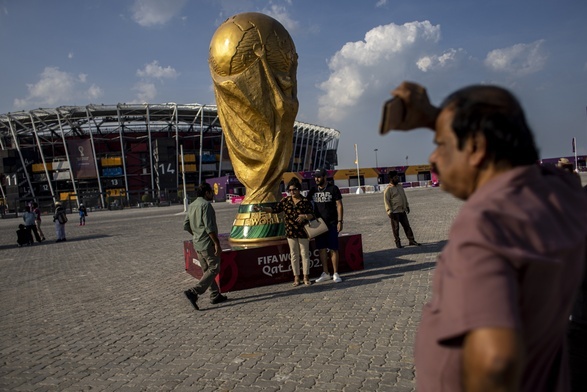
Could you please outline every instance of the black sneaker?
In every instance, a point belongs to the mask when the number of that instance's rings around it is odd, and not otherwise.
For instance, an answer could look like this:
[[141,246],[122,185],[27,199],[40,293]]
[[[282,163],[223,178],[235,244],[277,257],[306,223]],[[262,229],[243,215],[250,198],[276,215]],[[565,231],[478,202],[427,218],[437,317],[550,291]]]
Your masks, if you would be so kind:
[[421,246],[421,244],[415,241],[411,241],[410,243],[409,241],[409,245],[417,246]]
[[187,298],[195,309],[198,310],[199,310],[199,308],[197,304],[198,296],[198,294],[192,289],[187,289],[189,290],[185,290],[184,293]]
[[224,302],[228,300],[227,296],[220,294],[218,296],[212,299],[211,299],[210,303],[213,304],[218,304]]
[[405,247],[400,244],[396,244],[396,248],[400,249],[403,248]]

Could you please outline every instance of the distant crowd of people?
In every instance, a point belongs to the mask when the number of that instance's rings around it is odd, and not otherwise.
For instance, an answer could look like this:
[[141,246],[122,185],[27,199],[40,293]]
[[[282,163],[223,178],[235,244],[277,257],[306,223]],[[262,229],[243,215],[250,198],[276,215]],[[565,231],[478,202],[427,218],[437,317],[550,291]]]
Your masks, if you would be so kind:
[[[45,236],[41,228],[42,220],[42,214],[37,202],[33,202],[26,206],[22,216],[24,223],[19,225],[16,232],[17,236],[17,245],[21,247],[26,245],[31,246],[35,242],[40,243],[46,240]],[[58,201],[53,204],[55,206],[52,217],[54,223],[57,243],[67,241],[65,230],[65,226],[68,221],[66,211],[61,202]],[[79,225],[84,226],[86,221],[87,209],[82,202],[78,207],[79,221]]]

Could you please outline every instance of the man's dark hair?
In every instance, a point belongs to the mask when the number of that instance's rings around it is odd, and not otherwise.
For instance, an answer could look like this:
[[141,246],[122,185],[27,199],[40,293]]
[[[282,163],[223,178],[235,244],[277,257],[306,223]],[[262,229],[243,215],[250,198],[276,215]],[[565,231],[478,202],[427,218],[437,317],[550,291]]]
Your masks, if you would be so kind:
[[212,188],[210,184],[206,182],[204,182],[199,185],[196,190],[196,196],[199,197],[205,197],[205,194],[212,191]]
[[531,130],[527,123],[524,112],[519,102],[514,95],[507,90],[496,86],[480,85],[473,85],[456,91],[447,97],[441,105],[442,109],[449,107],[455,110],[452,126],[458,140],[458,148],[462,149],[468,139],[479,132],[483,134],[486,140],[489,159],[496,164],[505,164],[513,166],[529,165],[537,162],[539,158],[533,135]]
[[395,175],[391,177],[390,181],[394,186],[399,184],[400,180],[399,176],[397,175]]

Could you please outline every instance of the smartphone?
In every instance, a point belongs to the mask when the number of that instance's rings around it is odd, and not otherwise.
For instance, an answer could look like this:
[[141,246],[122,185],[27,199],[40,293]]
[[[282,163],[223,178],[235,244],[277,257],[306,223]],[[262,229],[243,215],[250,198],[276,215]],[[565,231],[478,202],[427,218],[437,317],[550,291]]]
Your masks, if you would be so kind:
[[380,134],[383,135],[394,129],[398,129],[398,126],[404,121],[406,113],[405,106],[403,102],[400,98],[394,97],[384,103],[383,110],[380,126]]

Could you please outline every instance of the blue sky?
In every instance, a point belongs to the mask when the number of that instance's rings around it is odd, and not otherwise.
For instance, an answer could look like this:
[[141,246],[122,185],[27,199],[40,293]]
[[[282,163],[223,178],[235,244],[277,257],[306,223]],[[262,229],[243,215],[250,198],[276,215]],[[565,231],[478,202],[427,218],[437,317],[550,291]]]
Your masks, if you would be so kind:
[[587,0],[423,0],[272,0],[0,0],[0,113],[68,105],[163,102],[215,104],[207,61],[209,42],[216,28],[228,17],[241,12],[263,12],[279,20],[290,31],[299,56],[298,79],[299,121],[333,127],[341,132],[338,168],[354,168],[354,143],[358,144],[360,166],[375,166],[375,157],[380,166],[411,164],[425,164],[432,147],[432,133],[424,130],[378,136],[378,127],[382,105],[391,90],[403,80],[416,81],[426,86],[433,102],[437,104],[449,93],[468,84],[491,83],[510,88],[521,100],[535,134],[543,158],[571,155],[571,139],[576,136],[579,154],[587,154]]

